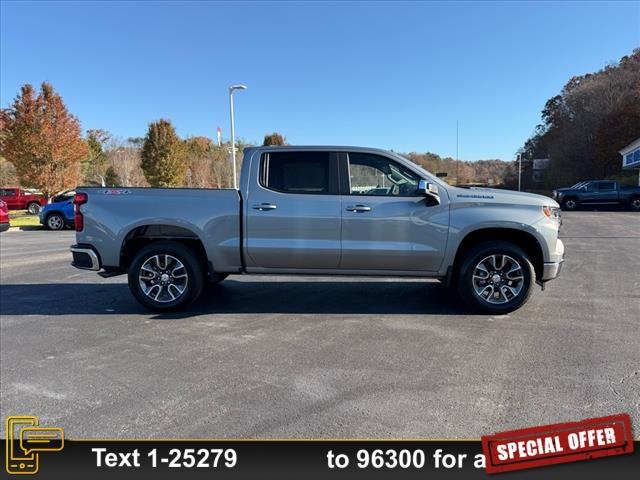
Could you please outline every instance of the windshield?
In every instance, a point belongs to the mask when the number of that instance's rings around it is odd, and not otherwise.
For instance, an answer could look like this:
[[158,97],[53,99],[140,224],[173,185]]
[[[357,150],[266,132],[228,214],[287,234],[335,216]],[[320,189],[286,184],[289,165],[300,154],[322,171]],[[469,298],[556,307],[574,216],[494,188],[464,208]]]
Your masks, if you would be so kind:
[[442,186],[445,188],[450,186],[448,184],[410,159],[404,155],[396,152],[387,152],[392,155],[405,161],[410,163],[416,173],[419,173],[422,178]]

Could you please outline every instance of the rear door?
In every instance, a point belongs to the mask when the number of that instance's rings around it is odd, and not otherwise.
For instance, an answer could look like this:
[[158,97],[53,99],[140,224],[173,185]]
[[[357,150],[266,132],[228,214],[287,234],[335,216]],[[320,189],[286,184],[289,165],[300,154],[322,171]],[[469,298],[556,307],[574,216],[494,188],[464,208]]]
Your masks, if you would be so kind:
[[340,264],[341,269],[410,272],[433,272],[439,269],[445,251],[448,231],[449,215],[448,199],[445,192],[441,192],[441,205],[436,203],[417,192],[420,176],[402,164],[382,155],[355,152],[340,154],[342,198],[342,256]]
[[605,203],[616,203],[618,200],[618,192],[616,188],[616,183],[613,181],[601,181],[598,186],[599,194],[599,201]]
[[254,269],[335,269],[339,266],[341,213],[338,185],[337,154],[327,151],[304,151],[287,150],[262,153],[257,183],[252,181],[247,201],[246,219],[247,271]]

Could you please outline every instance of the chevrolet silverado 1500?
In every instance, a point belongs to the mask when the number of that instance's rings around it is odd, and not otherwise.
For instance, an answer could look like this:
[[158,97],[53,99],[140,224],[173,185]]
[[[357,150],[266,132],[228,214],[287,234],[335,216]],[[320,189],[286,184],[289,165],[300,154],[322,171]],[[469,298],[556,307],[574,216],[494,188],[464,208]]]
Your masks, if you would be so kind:
[[77,243],[71,247],[74,267],[98,271],[104,276],[127,273],[131,292],[140,303],[154,310],[171,310],[186,306],[200,296],[206,281],[219,282],[230,274],[301,274],[433,277],[457,288],[461,297],[471,306],[488,313],[508,313],[525,304],[536,282],[541,285],[559,275],[565,250],[558,234],[560,223],[559,204],[544,196],[502,190],[457,188],[447,184],[400,155],[378,149],[349,147],[253,147],[245,149],[239,189],[92,188],[78,187],[75,199],[75,223]]

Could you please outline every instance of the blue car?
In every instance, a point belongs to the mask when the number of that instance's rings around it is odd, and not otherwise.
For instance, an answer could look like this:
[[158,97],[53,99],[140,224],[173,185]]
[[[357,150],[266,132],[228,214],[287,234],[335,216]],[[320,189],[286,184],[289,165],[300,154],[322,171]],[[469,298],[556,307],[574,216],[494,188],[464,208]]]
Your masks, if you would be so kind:
[[46,204],[41,210],[39,214],[40,223],[48,230],[61,230],[66,227],[74,227],[74,206],[73,201],[75,192],[69,191],[60,194],[53,198],[53,203]]

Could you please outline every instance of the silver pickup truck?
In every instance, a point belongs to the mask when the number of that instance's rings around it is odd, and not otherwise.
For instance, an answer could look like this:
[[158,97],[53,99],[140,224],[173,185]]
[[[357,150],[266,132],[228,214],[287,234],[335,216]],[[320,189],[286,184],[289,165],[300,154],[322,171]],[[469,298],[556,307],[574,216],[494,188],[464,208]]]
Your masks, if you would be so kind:
[[239,189],[78,188],[75,199],[77,243],[71,247],[74,267],[98,271],[103,277],[126,273],[131,291],[140,304],[159,311],[180,309],[198,298],[207,282],[220,282],[230,274],[280,274],[432,277],[455,287],[468,305],[485,312],[499,314],[516,310],[528,300],[535,282],[542,286],[560,273],[565,249],[558,237],[560,222],[559,204],[547,197],[504,190],[455,188],[394,152],[368,148],[315,146],[311,147],[254,147],[245,149]]

